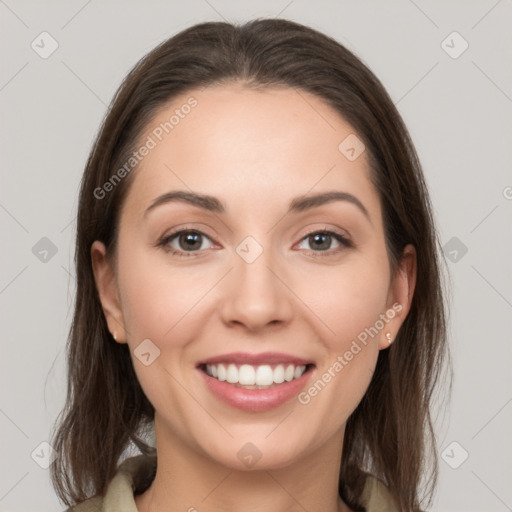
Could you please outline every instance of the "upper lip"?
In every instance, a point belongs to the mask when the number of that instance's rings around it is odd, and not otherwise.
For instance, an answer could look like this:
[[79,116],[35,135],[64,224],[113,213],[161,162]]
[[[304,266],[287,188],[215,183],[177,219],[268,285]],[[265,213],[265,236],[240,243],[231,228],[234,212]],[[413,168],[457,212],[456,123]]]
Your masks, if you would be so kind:
[[220,355],[199,361],[197,366],[217,364],[223,363],[234,364],[264,365],[265,364],[293,364],[297,366],[312,364],[312,362],[299,357],[287,354],[274,352],[268,352],[256,354],[238,352]]

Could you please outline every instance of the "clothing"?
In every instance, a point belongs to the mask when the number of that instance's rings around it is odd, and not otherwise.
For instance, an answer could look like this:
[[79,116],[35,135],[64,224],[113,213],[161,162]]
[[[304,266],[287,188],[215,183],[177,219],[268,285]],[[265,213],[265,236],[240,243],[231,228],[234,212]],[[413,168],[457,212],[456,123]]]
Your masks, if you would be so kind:
[[[150,485],[156,473],[156,456],[139,455],[127,459],[119,466],[115,475],[108,486],[104,497],[98,496],[89,499],[64,511],[66,512],[138,512],[135,504],[134,495],[144,492]],[[396,508],[388,490],[384,484],[374,477],[369,476],[363,492],[362,500],[368,512],[396,512]]]

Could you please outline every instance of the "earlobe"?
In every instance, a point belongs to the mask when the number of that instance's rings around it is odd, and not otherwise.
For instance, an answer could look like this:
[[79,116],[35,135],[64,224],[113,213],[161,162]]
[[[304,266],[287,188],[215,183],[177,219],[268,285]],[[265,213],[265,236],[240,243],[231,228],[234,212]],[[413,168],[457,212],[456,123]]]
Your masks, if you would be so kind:
[[114,270],[107,258],[105,245],[99,241],[95,241],[91,246],[91,259],[96,286],[108,327],[114,338],[117,343],[126,343],[126,333],[122,311],[120,304],[115,274]]
[[389,289],[386,316],[391,317],[384,330],[384,332],[380,338],[379,349],[384,349],[389,347],[396,338],[399,330],[409,312],[414,294],[417,272],[417,257],[415,248],[410,244],[405,247],[400,261],[394,275]]

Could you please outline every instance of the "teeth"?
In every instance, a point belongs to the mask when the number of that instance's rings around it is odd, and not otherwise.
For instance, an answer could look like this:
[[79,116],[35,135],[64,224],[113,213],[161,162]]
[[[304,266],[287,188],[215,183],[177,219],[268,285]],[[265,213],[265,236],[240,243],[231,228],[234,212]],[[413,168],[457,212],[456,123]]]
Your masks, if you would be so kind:
[[[226,379],[226,370],[223,364],[217,366],[217,376],[216,378],[220,381],[225,381]],[[210,368],[210,370],[209,375],[214,376],[214,371],[212,368],[213,365],[207,365],[207,374],[208,372],[208,368]]]
[[238,371],[237,367],[233,364],[230,364],[227,369],[226,374],[226,381],[229,383],[237,383],[239,378]]
[[273,372],[272,368],[268,365],[266,365],[257,367],[256,374],[256,381],[258,385],[263,385],[268,386],[273,384]]
[[284,378],[287,382],[291,382],[289,381],[293,380],[295,373],[295,367],[292,365],[288,365],[284,373]]
[[245,364],[239,368],[238,373],[238,380],[239,384],[244,385],[252,385],[256,384],[256,373],[254,367],[249,365]]
[[278,383],[279,384],[284,382],[284,369],[283,365],[279,365],[274,369],[274,373],[273,377],[274,383]]
[[306,368],[304,365],[298,366],[291,364],[286,365],[279,364],[273,368],[269,365],[264,365],[256,366],[244,364],[239,367],[234,364],[224,365],[226,364],[219,364],[215,365],[206,365],[206,373],[220,381],[227,381],[228,383],[251,387],[266,387],[275,384],[282,384],[284,381],[289,382],[302,376]]

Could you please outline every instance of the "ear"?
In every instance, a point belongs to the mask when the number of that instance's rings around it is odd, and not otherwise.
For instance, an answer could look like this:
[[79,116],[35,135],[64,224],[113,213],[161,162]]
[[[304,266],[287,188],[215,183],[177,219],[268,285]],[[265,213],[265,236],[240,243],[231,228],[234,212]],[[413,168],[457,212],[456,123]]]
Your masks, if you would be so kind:
[[107,258],[105,245],[99,241],[95,241],[91,247],[91,257],[95,281],[102,307],[109,329],[117,343],[126,343],[126,332],[124,320],[120,304],[115,272]]
[[388,320],[381,332],[379,339],[379,349],[383,349],[388,348],[395,339],[410,309],[415,289],[417,273],[417,256],[416,251],[413,245],[409,244],[404,249],[400,261],[390,284],[387,301],[387,309],[385,315]]

